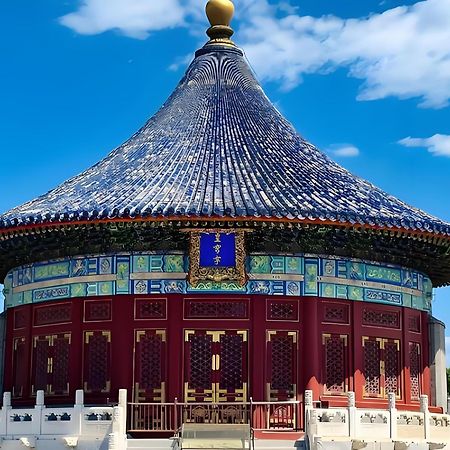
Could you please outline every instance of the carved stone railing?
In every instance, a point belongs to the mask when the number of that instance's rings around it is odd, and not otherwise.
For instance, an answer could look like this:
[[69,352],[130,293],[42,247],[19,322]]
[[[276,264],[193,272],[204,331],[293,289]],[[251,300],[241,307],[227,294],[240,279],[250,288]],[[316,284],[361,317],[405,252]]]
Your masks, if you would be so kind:
[[[107,406],[84,406],[84,393],[81,389],[77,392],[74,406],[61,407],[45,406],[44,391],[38,391],[34,408],[20,408],[11,406],[11,394],[7,391],[3,396],[3,405],[0,411],[0,442],[19,442],[25,447],[36,448],[44,448],[51,443],[59,442],[61,448],[76,448],[80,441],[89,442],[90,448],[94,449],[99,448],[102,443],[111,440],[115,432],[125,436],[124,419],[117,418],[117,410],[126,410],[126,391],[120,392],[122,406],[115,407]],[[115,425],[115,418],[120,420]],[[118,423],[123,421],[123,426]]]
[[394,441],[446,443],[450,445],[450,415],[430,413],[428,406],[428,397],[424,395],[420,400],[420,411],[416,412],[402,411],[397,411],[396,406],[395,395],[389,393],[388,410],[370,409],[359,409],[355,407],[355,400],[353,391],[348,394],[348,406],[344,408],[332,408],[328,409],[314,408],[312,400],[312,393],[308,390],[305,394],[305,426],[311,449],[315,449],[318,440],[330,438],[347,438],[352,441]]

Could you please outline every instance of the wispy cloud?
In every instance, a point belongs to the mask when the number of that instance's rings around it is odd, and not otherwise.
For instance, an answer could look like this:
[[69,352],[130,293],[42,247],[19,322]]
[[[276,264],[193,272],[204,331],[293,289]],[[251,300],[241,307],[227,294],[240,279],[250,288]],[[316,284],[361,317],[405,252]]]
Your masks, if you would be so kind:
[[[449,105],[450,95],[450,0],[428,0],[390,9],[382,13],[361,18],[345,19],[331,15],[319,17],[303,16],[288,2],[281,2],[276,6],[269,4],[268,0],[236,0],[238,34],[236,38],[244,48],[260,78],[278,83],[285,89],[291,89],[301,83],[304,74],[319,73],[326,74],[343,67],[347,69],[350,77],[362,80],[358,99],[363,100],[374,100],[393,96],[401,99],[418,98],[422,107],[440,108]],[[167,28],[184,26],[188,23],[204,21],[204,16],[197,0],[82,0],[78,10],[61,18],[61,23],[83,34],[95,34],[110,30],[116,30],[129,37],[146,38],[151,32]]]
[[90,35],[104,32],[110,30],[116,30],[127,36],[144,40],[151,32],[183,25],[186,11],[179,0],[166,0],[162,1],[146,0],[83,0],[78,10],[60,18],[60,22],[78,33]]
[[450,135],[436,134],[434,136],[427,138],[417,138],[407,137],[397,142],[405,147],[420,148],[425,148],[434,155],[439,156],[443,156],[450,157]]
[[359,156],[360,152],[360,151],[356,146],[349,144],[333,144],[335,145],[331,145],[328,149],[328,153],[329,153],[335,156],[340,157],[346,158],[355,157]]
[[312,73],[329,73],[340,67],[346,67],[350,76],[363,81],[358,98],[362,100],[373,100],[394,96],[402,99],[419,97],[421,106],[437,108],[447,106],[450,98],[450,0],[428,0],[409,6],[402,6],[363,18],[345,20],[334,16],[315,17],[291,15],[278,19],[272,14],[250,14],[252,24],[244,26],[240,33],[244,38],[244,47],[258,74],[264,79],[281,83],[287,89],[292,88],[302,81],[302,75]]

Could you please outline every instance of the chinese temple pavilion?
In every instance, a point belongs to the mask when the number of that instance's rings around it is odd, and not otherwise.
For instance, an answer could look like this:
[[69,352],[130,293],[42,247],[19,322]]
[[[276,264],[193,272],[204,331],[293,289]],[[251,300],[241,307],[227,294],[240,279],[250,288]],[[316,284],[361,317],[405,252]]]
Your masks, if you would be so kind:
[[0,278],[5,284],[6,318],[3,390],[11,391],[14,405],[32,404],[38,390],[44,390],[49,404],[67,404],[77,389],[84,389],[87,404],[116,401],[119,388],[126,388],[134,403],[180,402],[209,404],[295,400],[303,401],[303,393],[307,388],[321,405],[344,405],[347,391],[355,391],[357,407],[386,406],[388,394],[395,394],[398,409],[418,409],[420,395],[427,394],[435,407],[445,407],[443,364],[437,359],[444,325],[432,317],[432,288],[450,284],[450,225],[399,200],[347,171],[301,137],[269,101],[239,48],[231,41],[233,6],[229,0],[210,0],[207,7],[209,42],[197,52],[183,79],[161,109],[136,133],[97,164],[36,199],[0,215]]

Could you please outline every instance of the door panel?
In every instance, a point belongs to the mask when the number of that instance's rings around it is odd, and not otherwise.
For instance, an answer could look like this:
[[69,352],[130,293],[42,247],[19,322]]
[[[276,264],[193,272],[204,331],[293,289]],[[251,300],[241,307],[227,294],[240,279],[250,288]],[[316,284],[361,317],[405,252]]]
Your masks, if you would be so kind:
[[185,402],[245,402],[247,398],[247,383],[248,373],[247,362],[248,358],[247,351],[247,331],[220,331],[186,330],[185,335]]
[[297,377],[297,331],[267,331],[267,362],[266,401],[284,401],[296,399],[297,391],[297,387],[296,383]]
[[135,359],[134,382],[135,392],[134,397],[136,402],[165,402],[166,359],[166,330],[151,330],[137,330],[135,336]]

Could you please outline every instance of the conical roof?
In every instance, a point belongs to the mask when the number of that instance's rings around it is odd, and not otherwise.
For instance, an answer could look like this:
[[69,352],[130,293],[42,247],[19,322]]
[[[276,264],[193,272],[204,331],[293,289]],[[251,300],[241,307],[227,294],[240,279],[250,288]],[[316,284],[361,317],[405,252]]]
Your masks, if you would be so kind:
[[208,44],[197,53],[186,74],[163,107],[134,135],[97,164],[42,196],[9,211],[0,217],[0,226],[6,228],[38,223],[121,218],[237,218],[365,225],[450,235],[450,225],[393,197],[344,169],[302,138],[267,98],[240,50],[232,45]]

